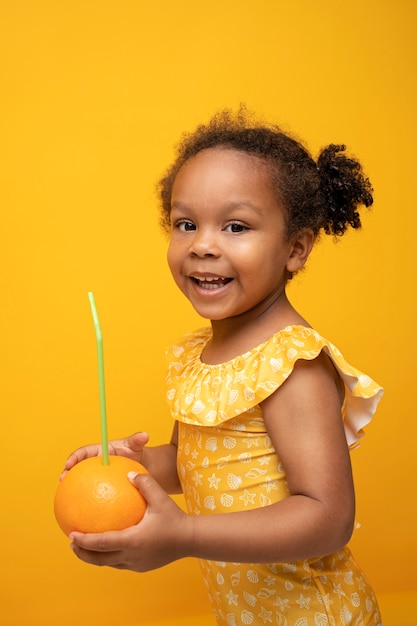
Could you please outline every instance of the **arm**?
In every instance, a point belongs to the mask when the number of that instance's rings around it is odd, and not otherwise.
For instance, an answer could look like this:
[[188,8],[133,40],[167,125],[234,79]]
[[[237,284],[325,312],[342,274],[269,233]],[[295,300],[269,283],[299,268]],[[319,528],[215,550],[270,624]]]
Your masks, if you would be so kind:
[[345,545],[351,535],[354,516],[354,494],[349,455],[340,413],[342,400],[340,381],[327,356],[323,354],[314,361],[299,361],[289,378],[279,390],[264,402],[264,419],[271,439],[286,469],[291,496],[268,507],[248,511],[218,515],[195,516],[185,514],[162,491],[151,476],[137,476],[133,482],[143,493],[148,502],[148,511],[140,524],[125,531],[100,535],[73,535],[73,550],[86,562],[141,571],[155,568],[179,558],[192,556],[205,559],[244,562],[282,562],[316,557],[332,553]]
[[178,494],[183,492],[179,480],[176,465],[178,438],[178,426],[176,422],[171,437],[170,443],[153,447],[143,447],[142,458],[141,463],[145,466],[153,477],[166,492],[172,494]]
[[335,552],[346,544],[351,535],[354,521],[354,492],[349,453],[341,417],[342,390],[340,380],[327,356],[323,354],[313,361],[299,361],[290,377],[281,388],[263,403],[264,419],[273,444],[285,468],[291,496],[267,508],[220,516],[200,516],[193,519],[193,532],[192,555],[215,560],[258,562],[278,562],[317,557]]

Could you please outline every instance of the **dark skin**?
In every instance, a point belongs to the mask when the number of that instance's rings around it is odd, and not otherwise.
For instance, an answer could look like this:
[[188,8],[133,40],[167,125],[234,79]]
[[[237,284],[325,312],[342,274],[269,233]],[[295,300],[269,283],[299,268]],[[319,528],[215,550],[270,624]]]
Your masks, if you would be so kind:
[[[194,516],[184,513],[167,494],[162,485],[169,491],[177,493],[179,486],[175,467],[176,449],[176,428],[171,443],[166,446],[142,448],[148,437],[146,433],[138,433],[126,439],[112,444],[111,452],[136,458],[153,472],[153,476],[139,475],[132,480],[148,501],[148,508],[142,523],[126,530],[99,534],[72,534],[74,552],[85,562],[142,572],[156,568],[177,559],[190,556],[207,559],[246,562],[292,561],[332,553],[344,545],[351,536],[354,513],[354,499],[349,455],[341,420],[334,417],[340,409],[340,386],[328,358],[323,355],[312,362],[299,362],[293,373],[276,394],[263,403],[264,417],[271,439],[286,466],[291,496],[269,507],[225,515]],[[67,469],[75,462],[99,452],[97,445],[80,449],[67,460]],[[274,416],[285,406],[286,419],[278,420]],[[323,403],[322,393],[323,385],[332,392]],[[309,419],[305,417],[305,399],[309,402]],[[261,526],[263,530],[261,537],[252,530]],[[302,464],[296,463],[301,454],[305,460]]]
[[[143,494],[148,503],[146,514],[139,524],[126,530],[97,534],[71,533],[72,549],[85,562],[142,572],[160,567],[179,558],[189,557],[236,562],[282,562],[317,557],[333,553],[345,545],[351,536],[354,517],[354,493],[349,453],[341,417],[343,386],[328,356],[322,353],[312,361],[298,361],[288,379],[262,403],[265,426],[273,446],[286,470],[290,496],[267,507],[220,515],[196,516],[185,513],[167,494],[181,491],[176,468],[177,426],[168,445],[148,447],[148,435],[142,432],[111,443],[110,452],[131,457],[142,463],[151,474],[130,476],[133,483]],[[200,314],[211,318],[213,334],[202,355],[206,363],[221,363],[252,348],[288,325],[308,325],[290,304],[285,292],[287,276],[303,267],[315,239],[308,228],[289,239],[286,235],[284,210],[278,202],[264,167],[254,167],[256,158],[234,151],[220,151],[213,149],[193,159],[178,175],[173,190],[172,233],[169,254],[170,267],[177,284]],[[81,460],[99,453],[99,446],[86,446],[73,453],[66,462],[66,471]],[[200,284],[214,280],[220,283],[216,289],[208,289]]]

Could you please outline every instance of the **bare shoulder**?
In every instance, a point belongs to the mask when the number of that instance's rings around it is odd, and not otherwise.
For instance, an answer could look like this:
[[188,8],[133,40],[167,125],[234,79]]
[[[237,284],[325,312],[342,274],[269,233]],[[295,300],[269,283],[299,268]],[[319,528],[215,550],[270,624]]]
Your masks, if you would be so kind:
[[320,404],[327,403],[335,404],[335,408],[339,412],[343,403],[344,395],[344,385],[333,363],[328,355],[322,351],[315,359],[311,360],[300,359],[295,363],[293,371],[280,388],[263,402],[263,409],[268,415],[271,408],[275,411],[278,407],[282,408],[301,407],[308,405],[313,399]]
[[298,361],[289,377],[280,388],[262,403],[265,425],[275,449],[286,470],[289,488],[292,493],[308,493],[312,497],[320,499],[331,497],[335,501],[343,494],[352,501],[352,483],[349,453],[345,435],[342,417],[343,389],[340,379],[330,359],[325,353],[321,353],[317,358],[311,361],[303,360]]

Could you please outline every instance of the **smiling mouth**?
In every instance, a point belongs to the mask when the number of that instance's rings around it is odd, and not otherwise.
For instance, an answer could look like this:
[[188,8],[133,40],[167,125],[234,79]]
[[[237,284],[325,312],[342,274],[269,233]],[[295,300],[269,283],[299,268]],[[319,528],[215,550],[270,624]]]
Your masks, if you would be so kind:
[[191,276],[191,278],[196,285],[203,289],[211,290],[215,290],[220,288],[224,286],[232,280],[231,278],[219,277],[206,277],[202,278]]

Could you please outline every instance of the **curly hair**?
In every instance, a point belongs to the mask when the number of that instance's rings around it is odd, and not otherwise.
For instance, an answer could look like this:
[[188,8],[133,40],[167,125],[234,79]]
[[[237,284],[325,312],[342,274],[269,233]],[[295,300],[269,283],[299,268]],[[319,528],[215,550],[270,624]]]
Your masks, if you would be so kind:
[[258,157],[268,165],[272,183],[278,199],[286,211],[287,236],[290,237],[308,228],[317,236],[320,231],[338,236],[343,235],[349,226],[357,230],[361,225],[359,210],[360,205],[368,207],[373,204],[372,187],[359,162],[345,154],[346,146],[331,144],[322,149],[316,163],[306,147],[298,140],[286,133],[277,125],[257,121],[251,113],[242,104],[237,113],[226,110],[220,111],[206,124],[198,126],[194,132],[184,134],[177,147],[176,159],[157,185],[161,204],[161,225],[166,231],[170,231],[171,195],[175,177],[184,164],[202,150],[217,148],[237,150]]

